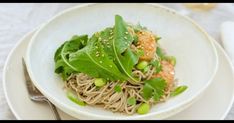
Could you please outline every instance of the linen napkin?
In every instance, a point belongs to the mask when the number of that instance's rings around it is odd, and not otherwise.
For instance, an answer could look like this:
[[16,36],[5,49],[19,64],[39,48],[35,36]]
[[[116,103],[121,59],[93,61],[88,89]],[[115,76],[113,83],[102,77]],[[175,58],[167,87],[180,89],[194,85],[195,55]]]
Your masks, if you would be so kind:
[[231,59],[233,64],[234,64],[234,22],[230,21],[225,21],[227,22],[223,22],[221,25],[221,37],[223,45],[224,48]]

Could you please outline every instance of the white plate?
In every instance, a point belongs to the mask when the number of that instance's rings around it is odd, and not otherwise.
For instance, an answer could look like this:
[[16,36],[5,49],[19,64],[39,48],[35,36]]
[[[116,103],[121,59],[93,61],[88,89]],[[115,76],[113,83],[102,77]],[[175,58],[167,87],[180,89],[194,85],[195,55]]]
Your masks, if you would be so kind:
[[[190,107],[177,114],[172,116],[166,119],[190,119],[188,120],[197,119],[224,119],[229,111],[231,107],[234,100],[234,74],[232,65],[229,59],[224,51],[219,44],[215,43],[217,48],[220,61],[219,68],[215,77],[212,83],[201,98]],[[33,33],[31,32],[22,38],[16,46],[11,52],[7,59],[4,69],[3,74],[3,86],[6,98],[9,105],[16,118],[25,120],[30,119],[39,119],[46,120],[53,119],[52,112],[47,104],[36,103],[29,100],[26,89],[24,80],[22,64],[21,62],[27,48],[28,43]],[[59,110],[60,116],[61,114],[62,119],[71,119],[69,120],[76,119],[72,117]]]
[[[43,24],[33,36],[28,46],[27,50],[26,61],[29,74],[35,85],[47,98],[59,108],[65,112],[75,117],[82,119],[152,119],[164,119],[183,110],[196,101],[210,85],[217,70],[218,62],[217,52],[213,43],[209,38],[207,33],[203,30],[193,21],[171,9],[159,5],[143,4],[111,4],[85,4],[68,9],[58,14]],[[184,93],[163,103],[153,105],[148,113],[143,115],[134,114],[130,116],[118,112],[114,113],[108,110],[104,110],[100,107],[95,107],[88,105],[84,107],[77,105],[68,99],[62,88],[64,87],[64,83],[61,78],[54,71],[54,54],[57,48],[68,38],[75,34],[88,34],[89,36],[98,30],[108,27],[114,23],[114,17],[117,14],[121,15],[126,21],[134,23],[140,22],[141,23],[154,33],[162,37],[161,46],[166,49],[168,54],[175,56],[178,62],[175,68],[175,78],[179,78],[179,85],[186,85],[190,88]]]

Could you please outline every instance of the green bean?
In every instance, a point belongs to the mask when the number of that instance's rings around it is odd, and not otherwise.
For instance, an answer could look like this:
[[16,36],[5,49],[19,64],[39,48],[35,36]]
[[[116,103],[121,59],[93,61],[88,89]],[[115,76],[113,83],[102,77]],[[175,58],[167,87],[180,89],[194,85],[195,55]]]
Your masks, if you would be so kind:
[[145,114],[149,112],[150,108],[150,105],[146,103],[142,103],[144,104],[141,104],[137,110],[137,113],[141,114]]

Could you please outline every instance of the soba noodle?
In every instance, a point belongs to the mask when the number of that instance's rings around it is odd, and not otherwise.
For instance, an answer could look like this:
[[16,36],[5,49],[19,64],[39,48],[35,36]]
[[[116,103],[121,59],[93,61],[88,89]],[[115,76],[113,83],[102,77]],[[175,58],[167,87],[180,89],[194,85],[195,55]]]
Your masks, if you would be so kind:
[[[104,108],[104,109],[108,109],[114,112],[120,112],[128,114],[132,114],[136,112],[136,110],[140,105],[143,101],[151,105],[158,103],[151,99],[147,101],[141,96],[141,92],[143,88],[143,82],[141,82],[137,85],[132,85],[131,83],[127,82],[123,82],[113,81],[109,82],[104,86],[100,87],[102,88],[97,88],[94,83],[94,79],[83,73],[78,73],[80,74],[72,74],[68,79],[65,84],[65,87],[73,91],[77,94],[78,98],[83,101],[90,105],[95,106],[100,106]],[[133,74],[134,74],[141,79],[147,79],[151,78],[155,68],[151,66],[149,71],[148,72],[144,74],[142,71],[138,70],[133,70]],[[173,86],[168,86],[171,87],[167,89],[164,96],[158,101],[162,102],[168,99]],[[128,105],[126,100],[130,97],[134,97],[135,98],[137,103],[134,105]],[[119,84],[122,89],[122,91],[118,93],[114,91],[114,87]]]

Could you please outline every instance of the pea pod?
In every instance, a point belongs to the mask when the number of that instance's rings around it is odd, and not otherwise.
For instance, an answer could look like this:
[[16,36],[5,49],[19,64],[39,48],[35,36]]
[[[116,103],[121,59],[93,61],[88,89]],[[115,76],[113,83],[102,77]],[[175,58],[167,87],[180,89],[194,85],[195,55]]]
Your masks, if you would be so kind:
[[78,97],[74,95],[71,91],[67,91],[67,97],[73,102],[81,106],[85,106],[86,104],[86,103],[78,99]]
[[178,95],[185,91],[188,87],[186,86],[181,86],[177,87],[173,92],[171,92],[170,96],[173,97]]

